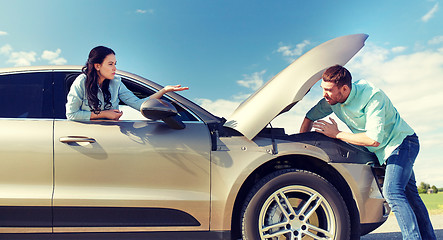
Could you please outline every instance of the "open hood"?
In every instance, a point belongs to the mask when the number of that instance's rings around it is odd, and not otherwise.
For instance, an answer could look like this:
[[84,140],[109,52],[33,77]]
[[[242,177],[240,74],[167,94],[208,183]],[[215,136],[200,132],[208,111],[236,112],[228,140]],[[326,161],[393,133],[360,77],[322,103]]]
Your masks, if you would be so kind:
[[270,122],[279,114],[287,111],[294,105],[301,100],[313,85],[319,80],[326,69],[337,64],[344,65],[363,47],[368,35],[364,34],[355,34],[336,38],[328,41],[314,48],[297,59],[286,68],[275,76],[242,103],[227,120],[224,126],[235,129],[249,139],[253,138]]

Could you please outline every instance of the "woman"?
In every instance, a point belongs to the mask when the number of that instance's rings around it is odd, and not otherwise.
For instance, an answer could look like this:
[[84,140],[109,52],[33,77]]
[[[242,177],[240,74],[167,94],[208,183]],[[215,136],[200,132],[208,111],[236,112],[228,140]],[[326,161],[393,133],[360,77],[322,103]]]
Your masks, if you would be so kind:
[[[117,120],[122,116],[123,112],[119,111],[119,101],[121,100],[134,109],[139,110],[142,104],[147,98],[141,100],[136,96],[122,83],[121,78],[115,76],[116,70],[116,60],[115,53],[112,49],[102,46],[98,46],[91,50],[86,64],[82,70],[82,74],[77,77],[71,86],[70,91],[67,97],[66,110],[66,117],[70,120],[83,120],[104,119]],[[150,96],[149,98],[160,99],[166,92],[187,90],[188,88],[178,85],[174,86],[167,86]]]

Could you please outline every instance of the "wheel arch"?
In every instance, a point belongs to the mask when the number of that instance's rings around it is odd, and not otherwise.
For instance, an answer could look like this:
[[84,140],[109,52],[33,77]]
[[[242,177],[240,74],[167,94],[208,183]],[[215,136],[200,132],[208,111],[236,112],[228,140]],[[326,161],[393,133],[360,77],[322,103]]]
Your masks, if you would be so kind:
[[360,218],[357,206],[353,198],[352,192],[349,186],[345,180],[337,170],[326,162],[320,159],[306,155],[284,155],[266,162],[255,169],[246,179],[243,183],[237,195],[233,206],[231,226],[232,239],[237,239],[241,238],[241,230],[240,217],[243,204],[247,196],[254,185],[264,177],[277,170],[294,168],[309,171],[320,175],[333,185],[340,193],[348,207],[351,223],[351,236],[360,236]]

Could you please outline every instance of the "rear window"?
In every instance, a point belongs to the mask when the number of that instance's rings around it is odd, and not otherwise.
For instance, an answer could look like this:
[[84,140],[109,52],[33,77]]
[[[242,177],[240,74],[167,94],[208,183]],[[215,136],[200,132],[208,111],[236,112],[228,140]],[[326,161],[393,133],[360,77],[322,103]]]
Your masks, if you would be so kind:
[[53,109],[50,76],[51,73],[15,73],[17,74],[0,75],[0,101],[2,108],[0,112],[0,118],[53,118]]

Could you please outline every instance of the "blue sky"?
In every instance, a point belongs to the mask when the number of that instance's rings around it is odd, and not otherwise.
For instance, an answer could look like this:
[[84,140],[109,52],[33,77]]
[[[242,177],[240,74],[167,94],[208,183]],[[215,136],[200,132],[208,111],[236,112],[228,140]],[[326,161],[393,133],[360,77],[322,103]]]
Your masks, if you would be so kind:
[[[347,66],[355,79],[365,78],[373,82],[388,94],[403,117],[417,132],[421,139],[422,147],[415,169],[418,181],[423,181],[443,187],[443,159],[442,154],[443,140],[443,93],[443,0],[426,0],[322,1],[318,0],[304,1],[172,0],[87,1],[29,0],[0,0],[0,67],[58,64],[83,65],[91,48],[101,44],[115,49],[119,69],[133,72],[164,85],[180,83],[191,88],[182,94],[218,115],[227,117],[241,101],[298,57],[312,48],[332,38],[355,33],[369,34],[366,46]],[[296,132],[306,111],[321,97],[320,88],[316,87],[292,110],[276,119],[274,125],[286,127],[289,132]]]

